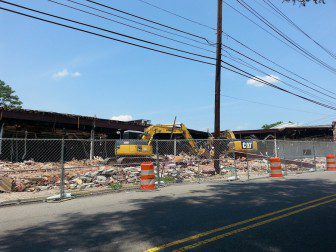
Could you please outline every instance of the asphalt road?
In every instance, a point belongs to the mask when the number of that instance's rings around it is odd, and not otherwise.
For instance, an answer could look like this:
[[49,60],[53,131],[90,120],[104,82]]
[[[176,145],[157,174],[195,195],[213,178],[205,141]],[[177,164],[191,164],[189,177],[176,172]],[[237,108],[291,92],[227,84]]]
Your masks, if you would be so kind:
[[248,182],[195,184],[170,186],[154,192],[125,192],[92,197],[80,198],[60,203],[43,203],[0,208],[0,251],[160,251],[319,251],[336,251],[336,194],[336,172],[319,172],[289,177],[284,180],[273,180],[267,179]]

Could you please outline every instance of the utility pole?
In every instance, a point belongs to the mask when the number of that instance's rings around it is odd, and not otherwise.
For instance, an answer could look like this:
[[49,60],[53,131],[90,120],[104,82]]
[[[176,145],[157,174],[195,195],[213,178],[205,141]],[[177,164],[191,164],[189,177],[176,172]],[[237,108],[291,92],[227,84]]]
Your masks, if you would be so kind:
[[[214,134],[216,140],[220,137],[220,102],[221,80],[221,66],[222,44],[222,0],[218,0],[218,4],[217,27],[217,39],[216,62],[216,69],[215,92],[215,105],[214,128]],[[220,154],[219,146],[219,142],[215,140],[214,143],[215,150],[214,161],[214,167],[217,174],[221,173],[220,172],[220,162],[219,158]]]

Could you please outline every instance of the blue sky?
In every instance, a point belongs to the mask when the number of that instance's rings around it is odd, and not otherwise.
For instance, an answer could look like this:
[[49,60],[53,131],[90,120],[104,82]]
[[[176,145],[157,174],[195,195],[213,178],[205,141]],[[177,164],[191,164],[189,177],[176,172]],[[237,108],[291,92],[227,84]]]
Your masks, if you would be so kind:
[[[187,61],[111,41],[0,11],[0,57],[0,78],[13,87],[23,102],[25,108],[110,118],[114,116],[128,115],[135,119],[141,118],[150,119],[154,123],[172,123],[175,116],[189,127],[202,130],[213,129],[213,115],[215,67]],[[222,95],[284,107],[285,109],[257,104],[222,96],[221,129],[249,129],[260,128],[263,124],[281,120],[297,122],[303,124],[325,124],[333,121],[334,111],[322,108],[268,87],[261,87],[247,84],[248,79],[223,70],[222,75]],[[273,60],[331,91],[336,92],[336,76],[287,47],[224,5],[223,16],[223,30],[253,48],[266,55]],[[336,1],[329,0],[326,5],[317,5],[309,4],[305,8],[284,3],[280,0],[273,2],[309,34],[326,47],[335,52],[336,36]],[[45,0],[26,1],[10,0],[13,2],[55,14],[69,17],[106,28],[183,49],[212,56],[212,54],[169,41],[104,20],[60,7]],[[103,3],[204,36],[215,42],[216,35],[214,31],[185,21],[144,4],[137,0],[99,0]],[[216,26],[217,0],[172,0],[168,1],[148,0],[150,2],[214,27]],[[245,0],[297,42],[332,66],[336,67],[336,61],[281,19],[267,10],[262,4],[262,0]],[[224,36],[223,43],[261,60]],[[227,0],[228,2],[246,13],[235,0]],[[278,74],[266,71],[282,78]],[[261,74],[248,70],[260,76]]]

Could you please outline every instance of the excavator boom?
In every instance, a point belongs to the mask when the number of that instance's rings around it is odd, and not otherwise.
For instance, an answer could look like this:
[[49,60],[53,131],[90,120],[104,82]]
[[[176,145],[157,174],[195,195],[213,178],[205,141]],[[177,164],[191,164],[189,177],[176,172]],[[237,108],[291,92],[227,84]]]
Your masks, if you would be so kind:
[[157,135],[164,135],[175,136],[180,135],[185,139],[193,153],[194,154],[199,154],[203,149],[198,149],[197,145],[186,126],[183,124],[160,124],[158,125],[154,125],[147,127],[141,137],[141,140],[131,140],[133,141],[122,140],[122,142],[116,146],[116,150],[115,152],[116,156],[122,157],[129,156],[142,156],[147,157],[153,155],[153,149],[152,145],[153,141]]

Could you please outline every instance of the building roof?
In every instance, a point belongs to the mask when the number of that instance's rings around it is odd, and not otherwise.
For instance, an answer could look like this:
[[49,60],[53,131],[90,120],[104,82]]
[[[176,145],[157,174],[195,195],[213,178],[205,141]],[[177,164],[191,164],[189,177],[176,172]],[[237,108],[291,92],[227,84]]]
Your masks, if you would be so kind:
[[[127,130],[144,131],[149,125],[150,121],[144,119],[128,121],[128,122],[113,120],[98,118],[94,117],[71,114],[53,112],[23,109],[10,109],[0,108],[0,126],[2,122],[8,125],[29,125],[40,126],[44,125],[44,127],[49,129],[54,128],[63,128],[84,131],[90,131],[93,127],[101,132],[114,132],[118,130],[124,131]],[[201,131],[189,129],[190,132],[194,138],[207,138],[208,133]]]
[[126,122],[99,118],[79,115],[62,113],[43,111],[24,109],[10,109],[0,108],[0,121],[5,119],[9,120],[10,119],[28,121],[38,121],[47,123],[62,124],[69,124],[94,127],[110,128],[117,129],[126,130],[130,129],[135,130],[143,130],[144,126],[140,123],[134,122]]
[[290,122],[286,122],[279,124],[271,128],[272,129],[280,129],[292,127],[296,127],[300,126],[299,124]]

